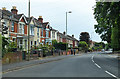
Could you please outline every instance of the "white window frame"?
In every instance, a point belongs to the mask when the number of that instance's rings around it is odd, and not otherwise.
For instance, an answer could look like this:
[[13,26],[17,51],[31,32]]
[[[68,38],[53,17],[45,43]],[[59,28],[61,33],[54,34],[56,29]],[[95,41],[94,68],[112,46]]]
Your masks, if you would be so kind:
[[[24,34],[24,31],[25,23],[21,22],[19,22],[19,32],[20,34]],[[21,29],[20,27],[21,25]]]
[[14,23],[13,21],[11,25],[13,25],[11,27],[11,31],[14,31]]

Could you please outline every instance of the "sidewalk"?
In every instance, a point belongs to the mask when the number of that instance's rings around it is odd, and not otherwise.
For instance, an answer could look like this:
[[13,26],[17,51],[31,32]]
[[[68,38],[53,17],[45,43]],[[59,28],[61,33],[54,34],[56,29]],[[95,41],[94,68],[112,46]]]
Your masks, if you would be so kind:
[[74,56],[72,55],[64,55],[60,56],[57,56],[53,57],[55,56],[42,58],[35,60],[25,61],[21,62],[8,64],[4,65],[2,65],[2,69],[3,73],[4,73],[15,70],[22,69],[23,68],[32,66],[40,64],[49,62],[54,61],[61,60],[65,58],[72,57]]
[[120,59],[120,54],[110,54],[109,56],[111,57]]

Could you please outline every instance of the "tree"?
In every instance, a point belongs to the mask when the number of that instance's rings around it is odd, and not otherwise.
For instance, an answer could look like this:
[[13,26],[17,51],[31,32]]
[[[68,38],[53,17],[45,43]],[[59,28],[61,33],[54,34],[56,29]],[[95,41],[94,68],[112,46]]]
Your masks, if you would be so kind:
[[88,32],[81,32],[79,37],[80,41],[85,41],[89,46],[90,44],[90,37]]
[[80,48],[86,52],[87,49],[88,51],[88,44],[84,41],[80,41],[78,45],[78,47],[82,47]]
[[[118,44],[119,47],[120,45],[120,2],[96,2],[96,7],[94,8],[94,12],[95,18],[98,24],[94,26],[96,33],[98,33],[103,41],[106,41],[110,44],[112,40],[113,41],[118,40],[117,44]],[[113,33],[112,29],[113,30],[115,30],[116,27],[118,30],[119,31],[115,33],[117,34]],[[116,36],[113,35],[118,35],[118,37],[117,39],[115,38],[116,39],[112,38]],[[113,43],[111,44],[112,46],[113,44]],[[120,48],[119,49],[120,51]]]
[[2,49],[5,49],[5,46],[9,44],[8,39],[9,38],[3,37],[2,38]]
[[97,33],[98,33],[103,41],[107,41],[109,44],[111,41],[112,40],[108,37],[111,37],[111,26],[112,28],[111,20],[110,20],[108,12],[110,7],[110,3],[106,2],[107,3],[101,2],[96,2],[96,7],[94,8],[94,12],[95,18],[98,24],[94,26],[96,34]]
[[111,37],[112,41],[111,40],[111,45],[114,51],[115,50],[119,50],[120,49],[119,40],[118,29],[119,28],[115,27],[112,29],[112,33]]
[[52,45],[55,46],[53,45],[57,44],[57,40],[52,40]]

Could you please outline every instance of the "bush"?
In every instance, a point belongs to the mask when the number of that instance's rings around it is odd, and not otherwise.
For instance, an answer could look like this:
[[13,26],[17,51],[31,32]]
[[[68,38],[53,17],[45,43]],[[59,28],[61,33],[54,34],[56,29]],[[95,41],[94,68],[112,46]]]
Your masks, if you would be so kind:
[[111,44],[111,45],[114,51],[116,51],[120,50],[119,35],[119,32],[118,27],[113,27],[112,30],[111,41],[112,39]]
[[78,45],[78,47],[81,47],[81,50],[87,50],[88,48],[88,44],[84,41],[80,41]]

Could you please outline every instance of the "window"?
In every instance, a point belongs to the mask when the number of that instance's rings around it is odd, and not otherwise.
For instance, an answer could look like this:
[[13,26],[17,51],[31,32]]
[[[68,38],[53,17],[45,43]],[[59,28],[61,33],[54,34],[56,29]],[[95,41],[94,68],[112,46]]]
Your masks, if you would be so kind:
[[27,49],[27,40],[25,40],[25,49]]
[[20,49],[22,49],[23,43],[22,39],[21,41],[20,39],[19,44]]
[[46,32],[46,37],[50,36],[49,35],[49,32],[47,30]]
[[19,24],[19,33],[22,33],[22,24]]
[[24,34],[24,28],[25,24],[20,23],[19,26],[19,33]]
[[34,41],[36,47],[37,44],[37,43],[38,42]]
[[14,31],[14,22],[12,22],[11,32],[12,31]]
[[52,32],[52,38],[55,38],[55,32]]
[[24,26],[26,25],[22,24],[22,34],[24,34]]
[[30,35],[34,35],[34,29],[33,25],[30,25]]
[[37,30],[37,35],[39,38],[39,27]]
[[43,29],[41,29],[41,36],[43,36]]

